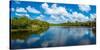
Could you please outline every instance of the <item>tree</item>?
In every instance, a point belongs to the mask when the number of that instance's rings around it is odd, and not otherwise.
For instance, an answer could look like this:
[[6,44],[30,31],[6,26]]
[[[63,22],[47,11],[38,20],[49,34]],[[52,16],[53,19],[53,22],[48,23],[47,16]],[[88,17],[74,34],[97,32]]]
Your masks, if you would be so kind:
[[11,19],[11,26],[13,29],[24,28],[28,28],[26,27],[30,25],[30,19],[25,16],[20,16],[22,17],[15,17]]

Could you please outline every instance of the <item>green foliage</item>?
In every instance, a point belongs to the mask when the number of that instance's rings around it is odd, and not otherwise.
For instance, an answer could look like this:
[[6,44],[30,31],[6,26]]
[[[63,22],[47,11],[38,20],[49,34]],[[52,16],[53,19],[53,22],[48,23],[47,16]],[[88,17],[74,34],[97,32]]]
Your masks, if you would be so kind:
[[[23,16],[19,16],[21,17],[13,17],[11,20],[11,39],[25,39],[32,34],[39,34],[45,31],[49,28],[49,23],[45,22],[46,21],[42,21],[35,19],[34,20],[27,18],[29,17]],[[20,35],[21,35],[21,36],[20,37]]]
[[[34,28],[44,27],[48,27],[49,25],[50,24],[44,21],[36,20],[37,19],[32,20],[26,17],[27,16],[22,16],[20,17],[15,17],[11,19],[11,28],[14,29],[32,29],[32,26],[34,30]],[[37,26],[37,27],[33,27],[35,26]]]
[[41,27],[48,27],[49,25],[50,24],[44,21],[42,21],[35,19],[33,20],[32,20],[31,24],[33,25],[37,25]]
[[95,27],[96,26],[96,22],[94,21],[81,22],[79,22],[75,21],[77,22],[69,22],[57,24],[50,24],[50,26],[84,26],[91,27]]
[[25,16],[21,16],[23,17],[18,17],[20,18],[16,17],[12,18],[11,21],[11,28],[14,29],[18,29],[23,28],[21,29],[27,28],[27,25],[28,27],[30,23],[30,19]]
[[[33,34],[39,34],[47,30],[48,30],[49,26],[83,26],[92,27],[96,27],[96,21],[92,21],[82,22],[69,22],[57,24],[51,24],[47,22],[35,19],[33,20],[25,16],[20,16],[22,17],[15,17],[11,18],[11,39],[25,39],[29,36]],[[95,29],[94,28],[94,30],[95,30]],[[20,37],[20,35],[21,35],[21,36]]]

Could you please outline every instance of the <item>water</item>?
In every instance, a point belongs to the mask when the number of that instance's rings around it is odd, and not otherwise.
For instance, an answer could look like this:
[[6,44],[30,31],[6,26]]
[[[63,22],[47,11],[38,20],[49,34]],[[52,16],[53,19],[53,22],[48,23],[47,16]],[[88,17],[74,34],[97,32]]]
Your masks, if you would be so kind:
[[96,38],[93,32],[92,33],[92,28],[84,27],[69,27],[57,26],[54,26],[50,27],[47,31],[43,32],[42,33],[38,35],[34,34],[29,35],[26,39],[22,39],[16,38],[15,40],[11,40],[11,48],[14,49],[18,49],[21,48],[19,49],[26,48],[32,48],[47,47],[52,47],[63,46],[67,46],[82,45],[95,44],[96,42]]

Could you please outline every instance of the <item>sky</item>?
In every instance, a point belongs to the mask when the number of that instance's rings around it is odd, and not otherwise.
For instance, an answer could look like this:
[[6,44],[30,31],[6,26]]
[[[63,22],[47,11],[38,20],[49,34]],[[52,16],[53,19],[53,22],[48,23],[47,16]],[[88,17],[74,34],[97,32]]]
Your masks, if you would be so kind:
[[96,6],[94,5],[88,5],[74,4],[70,4],[58,3],[54,3],[40,2],[35,2],[21,1],[10,1],[10,14],[11,12],[10,16],[13,17],[17,17],[26,16],[31,19],[36,19],[49,22],[50,23],[60,23],[69,22],[67,21],[73,22],[77,21],[80,22],[93,21],[96,17]]

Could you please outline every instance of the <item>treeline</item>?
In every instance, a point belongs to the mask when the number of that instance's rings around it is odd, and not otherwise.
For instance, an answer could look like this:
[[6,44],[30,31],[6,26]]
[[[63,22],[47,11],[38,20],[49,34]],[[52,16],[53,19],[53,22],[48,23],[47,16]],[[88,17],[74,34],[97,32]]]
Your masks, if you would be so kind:
[[67,22],[58,24],[54,24],[46,22],[47,21],[42,21],[35,19],[31,19],[25,16],[20,16],[22,17],[15,17],[11,18],[11,29],[31,29],[29,28],[34,29],[38,29],[47,27],[52,26],[82,26],[95,27],[96,25],[96,21],[92,21],[82,22],[75,21],[77,22],[69,22],[71,21]]
[[95,27],[96,25],[96,21],[91,21],[83,22],[79,22],[75,21],[77,22],[69,22],[57,24],[50,24],[50,26],[84,26],[91,27]]
[[64,23],[61,25],[68,26],[86,26],[90,27],[97,26],[95,24],[97,23],[89,21],[88,21],[86,22],[70,22]]
[[[11,39],[24,39],[33,34],[39,34],[45,31],[49,28],[49,23],[45,22],[46,21],[42,21],[35,19],[31,19],[25,16],[21,16],[19,17],[15,17],[11,18]],[[20,35],[21,35],[21,36],[20,37]]]
[[49,25],[50,24],[44,21],[42,21],[35,19],[34,20],[27,18],[29,17],[23,16],[19,17],[15,17],[11,18],[11,29],[28,29],[34,27],[48,27]]

